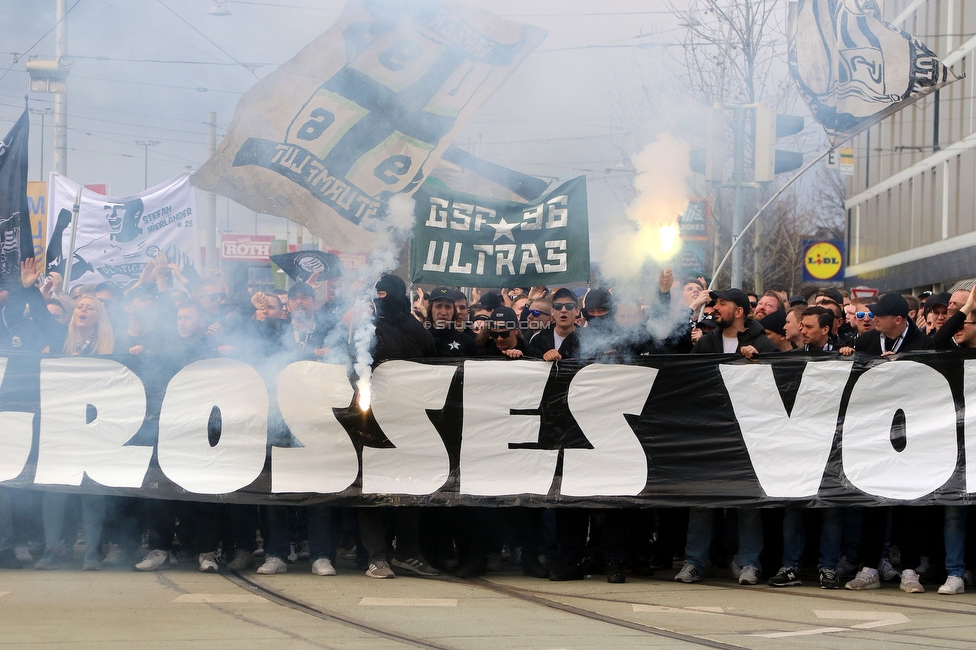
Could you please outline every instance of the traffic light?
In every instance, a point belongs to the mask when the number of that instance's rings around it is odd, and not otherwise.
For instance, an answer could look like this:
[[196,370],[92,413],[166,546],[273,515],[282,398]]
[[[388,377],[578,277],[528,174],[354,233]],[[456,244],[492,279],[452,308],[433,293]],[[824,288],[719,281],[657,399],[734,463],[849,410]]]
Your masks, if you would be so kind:
[[776,143],[778,139],[799,133],[804,127],[804,118],[799,116],[779,115],[767,105],[761,103],[756,105],[755,116],[755,149],[754,182],[771,182],[775,175],[795,170],[803,166],[803,154],[799,152],[776,150]]

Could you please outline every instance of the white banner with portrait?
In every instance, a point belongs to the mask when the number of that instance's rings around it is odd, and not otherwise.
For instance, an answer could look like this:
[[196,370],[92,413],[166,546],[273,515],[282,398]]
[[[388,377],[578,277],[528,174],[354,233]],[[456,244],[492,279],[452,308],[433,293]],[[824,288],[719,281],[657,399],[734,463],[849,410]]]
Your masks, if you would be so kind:
[[[82,188],[71,274],[71,282],[94,283],[109,281],[125,286],[138,279],[146,264],[164,252],[169,263],[175,263],[181,270],[189,266],[199,267],[200,251],[197,235],[195,197],[188,172],[136,195],[125,197],[109,197]],[[51,173],[49,185],[47,220],[47,232],[51,233],[46,256],[46,269],[48,273],[55,271],[63,276],[71,246],[71,227],[72,209],[79,184],[57,173]]]

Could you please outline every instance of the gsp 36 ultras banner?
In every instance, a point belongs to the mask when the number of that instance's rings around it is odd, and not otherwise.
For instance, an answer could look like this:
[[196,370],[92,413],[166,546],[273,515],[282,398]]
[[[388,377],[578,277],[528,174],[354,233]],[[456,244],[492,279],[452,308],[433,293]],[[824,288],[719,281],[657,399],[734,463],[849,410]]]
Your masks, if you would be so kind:
[[13,486],[165,498],[258,503],[298,503],[328,500],[346,504],[633,505],[689,506],[779,505],[793,500],[808,505],[874,505],[893,502],[965,504],[976,487],[976,468],[962,461],[975,453],[976,356],[950,353],[909,353],[893,359],[851,360],[830,356],[780,355],[753,362],[721,356],[660,356],[635,365],[525,360],[390,361],[375,370],[371,412],[359,411],[344,367],[303,360],[261,373],[243,362],[221,357],[169,368],[163,358],[74,358],[22,356],[0,357],[0,481]]

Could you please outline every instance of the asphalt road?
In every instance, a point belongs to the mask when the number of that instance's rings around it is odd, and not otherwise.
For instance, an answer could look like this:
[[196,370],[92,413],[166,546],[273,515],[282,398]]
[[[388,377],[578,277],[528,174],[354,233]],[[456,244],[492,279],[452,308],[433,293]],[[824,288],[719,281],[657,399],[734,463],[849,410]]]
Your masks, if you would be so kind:
[[799,588],[739,587],[725,574],[691,586],[673,582],[674,570],[646,578],[628,577],[627,584],[609,585],[602,576],[562,583],[523,577],[513,566],[476,581],[451,577],[372,580],[353,568],[340,565],[337,577],[313,577],[307,563],[291,565],[287,574],[264,576],[247,573],[201,574],[194,563],[158,573],[137,573],[123,567],[87,573],[72,565],[55,571],[0,571],[0,646],[7,648],[289,648],[374,649],[411,647],[468,650],[504,648],[570,649],[603,648],[878,648],[907,647],[972,648],[976,643],[976,592],[955,596],[939,596],[934,585],[923,594],[905,595],[893,582],[876,591],[822,591],[812,580]]

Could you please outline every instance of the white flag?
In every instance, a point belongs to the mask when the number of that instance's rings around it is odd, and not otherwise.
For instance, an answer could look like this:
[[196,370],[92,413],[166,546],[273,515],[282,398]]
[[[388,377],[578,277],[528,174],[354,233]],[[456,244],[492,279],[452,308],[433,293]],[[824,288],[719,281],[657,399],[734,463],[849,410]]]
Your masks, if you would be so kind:
[[957,79],[956,75],[940,61],[930,49],[913,36],[882,20],[877,0],[801,0],[790,5],[789,61],[792,75],[815,119],[825,127],[833,147],[882,119]]
[[286,218],[304,225],[332,248],[345,252],[370,252],[375,247],[373,231],[382,227],[386,201],[395,194],[411,194],[423,182],[469,117],[475,112],[545,38],[545,30],[508,21],[478,9],[441,1],[379,2],[351,0],[333,27],[248,91],[238,104],[232,124],[218,150],[193,179],[195,186],[222,194],[254,210]]
[[[138,279],[146,264],[161,252],[166,254],[168,262],[177,264],[181,270],[189,266],[199,267],[200,255],[196,224],[197,220],[194,191],[189,181],[191,175],[187,172],[136,195],[127,197],[109,197],[83,188],[79,213],[72,269],[71,282],[94,283],[110,281],[123,287]],[[47,272],[56,271],[63,275],[70,248],[72,208],[79,185],[59,174],[51,173],[48,197],[47,232],[52,234],[46,253]]]

